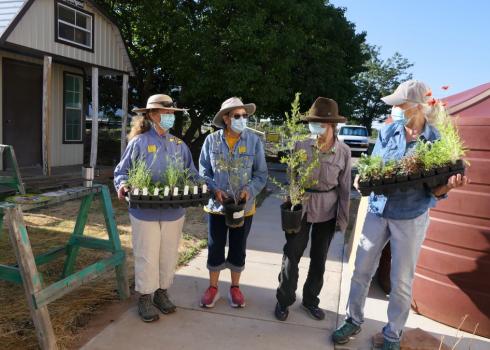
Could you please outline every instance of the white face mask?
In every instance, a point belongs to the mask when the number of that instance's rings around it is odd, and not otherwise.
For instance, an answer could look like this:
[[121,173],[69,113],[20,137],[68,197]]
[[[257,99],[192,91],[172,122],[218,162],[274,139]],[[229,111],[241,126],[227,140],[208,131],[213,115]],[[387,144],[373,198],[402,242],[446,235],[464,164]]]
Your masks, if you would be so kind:
[[311,134],[316,135],[321,135],[325,133],[326,129],[327,128],[322,127],[320,122],[309,122],[308,126],[311,133]]
[[234,132],[239,133],[243,132],[247,126],[247,118],[240,117],[239,119],[231,118],[231,128]]
[[413,117],[407,118],[405,111],[418,107],[415,105],[405,110],[401,108],[396,106],[393,106],[392,110],[391,115],[392,118],[394,123],[400,124],[404,126],[406,126],[408,123]]

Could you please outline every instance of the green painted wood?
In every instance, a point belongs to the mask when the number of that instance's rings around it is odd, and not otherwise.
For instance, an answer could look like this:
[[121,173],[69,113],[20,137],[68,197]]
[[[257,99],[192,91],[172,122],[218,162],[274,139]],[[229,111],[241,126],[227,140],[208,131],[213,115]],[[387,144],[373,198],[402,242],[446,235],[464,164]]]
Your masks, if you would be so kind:
[[71,244],[81,247],[92,249],[102,250],[106,251],[113,252],[113,247],[112,243],[108,240],[101,239],[92,237],[82,236],[72,236],[70,243]]
[[108,187],[104,185],[101,189],[102,206],[104,214],[107,229],[109,235],[109,239],[113,246],[113,250],[117,252],[121,252],[124,254],[124,258],[121,264],[116,267],[116,274],[118,290],[118,293],[121,300],[127,299],[130,295],[128,274],[127,270],[126,255],[122,249],[118,231],[115,220],[112,204]]
[[124,262],[124,252],[117,252],[110,257],[95,263],[62,279],[39,291],[32,296],[35,304],[38,308],[42,307],[59,298],[82,285],[87,283],[97,278],[110,269]]
[[[73,232],[72,237],[78,236],[82,236],[84,231],[85,226],[87,221],[89,209],[94,197],[93,192],[83,198],[79,211],[77,218],[76,224]],[[79,250],[79,246],[74,245],[70,242],[67,248],[67,258],[65,262],[63,271],[62,278],[64,278],[73,273],[77,255]]]
[[22,280],[19,269],[18,267],[5,265],[0,265],[0,280],[3,280],[18,284],[22,284]]

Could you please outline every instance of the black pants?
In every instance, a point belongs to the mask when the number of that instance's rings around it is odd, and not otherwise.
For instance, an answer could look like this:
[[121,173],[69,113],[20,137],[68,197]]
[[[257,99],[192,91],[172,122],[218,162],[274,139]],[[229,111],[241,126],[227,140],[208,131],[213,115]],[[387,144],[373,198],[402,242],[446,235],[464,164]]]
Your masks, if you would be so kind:
[[301,258],[308,244],[310,229],[312,238],[310,253],[310,264],[306,281],[303,290],[303,305],[319,307],[319,300],[318,296],[323,286],[323,278],[328,249],[334,233],[336,221],[335,219],[319,223],[308,223],[305,215],[302,222],[301,231],[297,234],[285,234],[287,242],[284,247],[284,252],[281,271],[279,275],[279,285],[276,296],[279,303],[284,307],[292,305],[296,299],[296,293],[298,278],[298,266]]

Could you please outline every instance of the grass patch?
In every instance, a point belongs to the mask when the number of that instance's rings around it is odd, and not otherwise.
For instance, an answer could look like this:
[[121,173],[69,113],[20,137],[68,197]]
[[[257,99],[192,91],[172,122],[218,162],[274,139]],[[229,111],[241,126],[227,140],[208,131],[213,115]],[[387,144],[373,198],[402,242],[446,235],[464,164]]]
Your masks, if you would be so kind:
[[[81,287],[48,305],[49,310],[59,348],[70,349],[77,340],[80,332],[92,318],[103,312],[105,308],[111,304],[119,301],[116,289],[115,273],[109,272],[95,281]],[[0,317],[0,339],[2,349],[39,349],[22,286],[0,280],[0,298],[1,302]],[[74,200],[60,205],[25,213],[24,218],[27,226],[32,247],[35,255],[66,244],[74,227],[80,201]],[[189,208],[187,212],[183,238],[179,250],[179,266],[186,264],[206,246],[207,226],[202,208]],[[128,260],[128,268],[131,290],[134,294],[134,262],[131,243],[131,228],[126,204],[118,201],[113,196],[113,206],[121,243],[127,254]],[[92,204],[87,225],[85,229],[85,235],[100,238],[108,238],[100,201],[96,199]],[[40,267],[44,284],[49,284],[59,279],[63,268],[64,256]],[[109,255],[109,253],[80,248],[75,270],[79,270]],[[7,229],[0,233],[0,264],[15,264],[15,257],[8,236]]]

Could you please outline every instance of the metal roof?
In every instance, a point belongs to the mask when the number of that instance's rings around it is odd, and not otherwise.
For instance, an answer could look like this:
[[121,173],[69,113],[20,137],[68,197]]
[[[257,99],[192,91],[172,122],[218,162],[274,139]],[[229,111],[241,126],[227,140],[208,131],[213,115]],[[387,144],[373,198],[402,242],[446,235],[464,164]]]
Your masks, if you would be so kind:
[[0,37],[1,37],[15,18],[18,15],[25,3],[27,3],[27,0],[0,0]]

